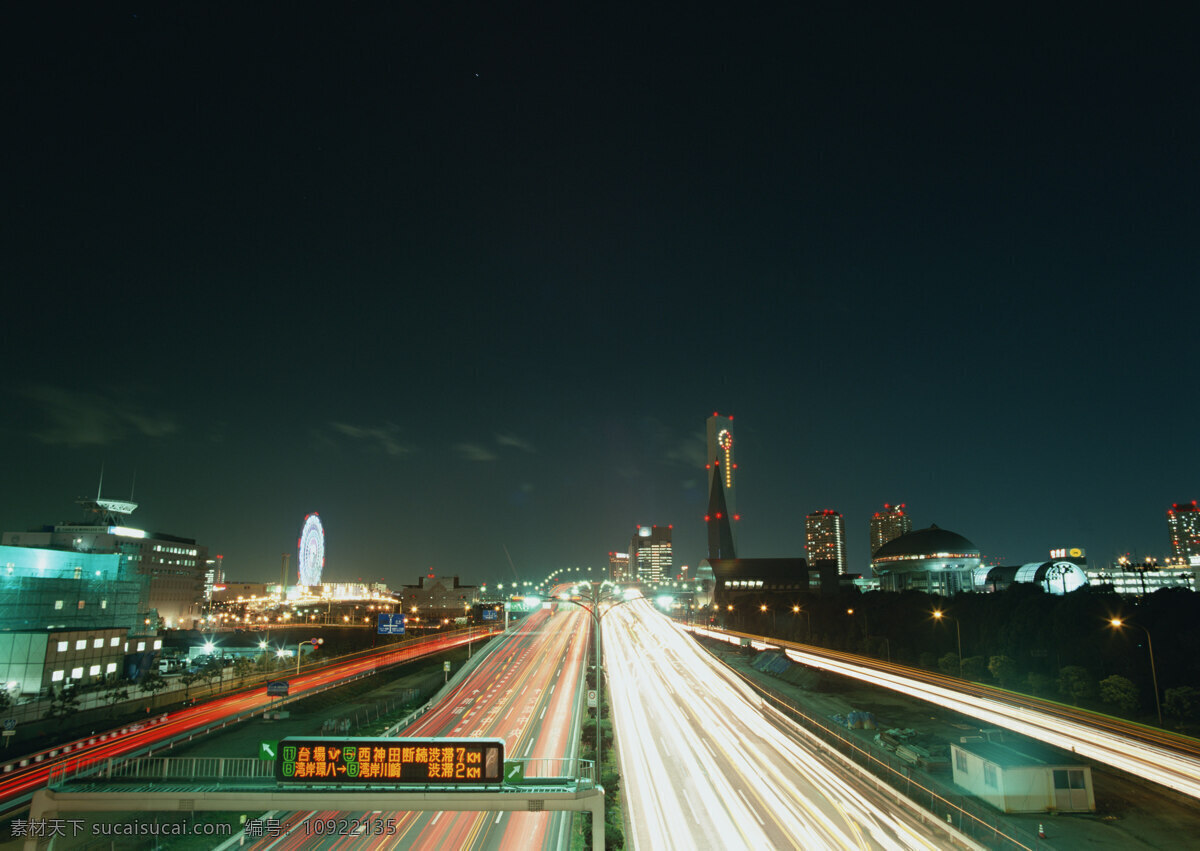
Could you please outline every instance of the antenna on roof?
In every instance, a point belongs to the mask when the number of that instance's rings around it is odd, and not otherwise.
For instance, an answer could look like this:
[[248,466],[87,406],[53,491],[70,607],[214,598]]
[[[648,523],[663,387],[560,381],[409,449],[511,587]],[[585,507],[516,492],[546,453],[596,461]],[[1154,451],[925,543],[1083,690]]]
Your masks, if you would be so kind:
[[102,487],[104,471],[104,466],[103,462],[102,462],[97,493],[97,501],[101,498]]
[[134,499],[134,489],[136,485],[136,467],[133,474],[133,480],[131,484],[131,488],[130,499],[131,503]]

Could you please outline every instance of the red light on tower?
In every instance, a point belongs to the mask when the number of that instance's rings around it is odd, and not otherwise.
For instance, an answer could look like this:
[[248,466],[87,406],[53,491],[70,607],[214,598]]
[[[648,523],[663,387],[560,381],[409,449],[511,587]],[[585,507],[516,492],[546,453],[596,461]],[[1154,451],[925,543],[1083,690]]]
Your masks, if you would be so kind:
[[736,514],[732,517],[736,521],[740,521],[740,514]]
[[707,523],[711,521],[711,516],[706,514],[704,518],[705,522]]

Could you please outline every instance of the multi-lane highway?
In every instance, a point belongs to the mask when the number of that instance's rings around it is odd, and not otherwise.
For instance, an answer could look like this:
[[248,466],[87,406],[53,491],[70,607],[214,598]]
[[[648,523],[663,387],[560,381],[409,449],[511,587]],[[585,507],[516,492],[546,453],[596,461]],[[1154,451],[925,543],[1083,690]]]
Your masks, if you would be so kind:
[[[545,611],[534,613],[488,649],[488,654],[455,690],[398,736],[432,737],[504,738],[506,758],[546,760],[532,769],[545,776],[567,768],[556,760],[573,758],[578,743],[584,672],[590,619],[576,608],[560,606],[555,614]],[[566,847],[570,814],[517,812],[508,813],[394,812],[353,813],[329,811],[282,814],[279,837],[265,837],[253,847],[262,851],[313,849],[502,849],[506,851]],[[382,823],[387,828],[376,834],[365,828],[345,837],[321,835],[324,823]]]
[[644,849],[743,848],[857,848],[861,849],[950,848],[951,835],[925,825],[893,799],[878,798],[869,784],[858,785],[845,767],[817,754],[806,733],[765,703],[735,675],[701,650],[683,631],[643,599],[609,609],[604,618],[604,651],[625,795],[629,847]]
[[757,648],[781,647],[793,661],[917,697],[1106,764],[1194,797],[1200,797],[1200,750],[1193,739],[1085,711],[933,673],[783,641],[691,627],[694,632],[734,643],[748,637]]
[[[66,763],[75,768],[81,768],[104,760],[123,757],[244,713],[270,706],[275,699],[267,695],[265,685],[253,689],[170,713],[164,722],[112,734],[104,733],[46,750],[14,764],[0,782],[0,811],[10,812],[28,801],[33,791],[46,785],[52,767]],[[332,664],[310,673],[288,677],[292,697],[315,691],[355,676],[468,643],[466,635],[459,634],[411,643],[396,649],[384,650],[341,664]]]

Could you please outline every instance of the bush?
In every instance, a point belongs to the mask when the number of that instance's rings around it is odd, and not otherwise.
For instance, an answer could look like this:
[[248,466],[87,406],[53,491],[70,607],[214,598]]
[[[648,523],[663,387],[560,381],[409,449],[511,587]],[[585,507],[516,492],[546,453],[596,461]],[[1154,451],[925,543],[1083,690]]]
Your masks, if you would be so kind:
[[1096,685],[1095,680],[1090,671],[1082,666],[1072,665],[1060,668],[1058,676],[1058,691],[1077,705],[1082,700],[1094,697],[1096,693]]
[[945,654],[938,658],[937,665],[938,669],[944,674],[948,676],[958,676],[960,672],[960,658],[957,653],[950,652]]
[[1106,704],[1112,705],[1125,714],[1132,714],[1137,711],[1139,704],[1137,688],[1133,682],[1124,676],[1113,675],[1106,678],[1099,683],[1099,692],[1101,700]]
[[1019,687],[1020,681],[1020,669],[1015,660],[1006,655],[996,655],[991,657],[988,663],[988,669],[994,679],[1004,688],[1012,688]]
[[962,675],[964,679],[980,682],[984,681],[988,679],[988,669],[986,657],[981,656],[971,656],[962,659]]
[[1163,703],[1164,711],[1170,716],[1175,718],[1182,723],[1186,723],[1197,720],[1200,715],[1200,689],[1190,686],[1183,686],[1166,690]]

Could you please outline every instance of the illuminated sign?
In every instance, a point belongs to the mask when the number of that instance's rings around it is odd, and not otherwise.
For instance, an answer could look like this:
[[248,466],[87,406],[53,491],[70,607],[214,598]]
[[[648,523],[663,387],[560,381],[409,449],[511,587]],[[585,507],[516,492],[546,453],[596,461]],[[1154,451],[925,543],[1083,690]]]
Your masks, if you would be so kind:
[[282,783],[373,785],[476,785],[501,783],[504,760],[504,739],[434,738],[419,739],[399,738],[337,738],[287,737],[280,742],[276,764],[276,780]]
[[1050,559],[1057,559],[1072,558],[1076,559],[1085,557],[1086,553],[1084,549],[1080,548],[1058,548],[1050,550]]
[[143,530],[128,527],[118,526],[110,526],[107,533],[117,536],[143,539],[147,537],[147,533]]
[[378,625],[377,630],[378,634],[390,634],[401,635],[405,634],[405,615],[401,613],[380,613],[378,617]]

